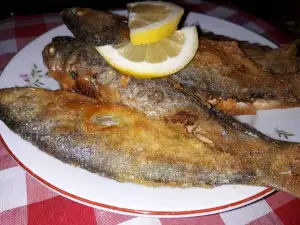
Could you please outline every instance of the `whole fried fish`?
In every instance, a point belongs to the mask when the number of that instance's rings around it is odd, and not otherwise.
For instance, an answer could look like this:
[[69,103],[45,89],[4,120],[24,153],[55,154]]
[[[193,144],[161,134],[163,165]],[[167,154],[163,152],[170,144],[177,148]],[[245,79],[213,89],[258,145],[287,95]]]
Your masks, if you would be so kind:
[[[300,96],[300,80],[298,74],[288,75],[275,73],[259,64],[257,60],[253,61],[240,47],[238,42],[233,40],[223,41],[215,40],[202,36],[199,40],[199,48],[193,60],[183,69],[177,73],[168,77],[168,80],[177,87],[184,89],[186,93],[197,96],[215,106],[219,109],[232,115],[251,114],[255,114],[256,110],[277,108],[294,107],[299,106]],[[62,19],[67,26],[74,35],[76,39],[96,46],[108,44],[116,44],[129,40],[129,32],[125,17],[84,8],[69,8],[62,11]],[[60,80],[59,76],[55,77]]]
[[245,184],[269,186],[300,196],[300,144],[272,140],[268,137],[260,138],[255,130],[249,129],[247,134],[236,129],[214,113],[206,109],[200,110],[202,117],[199,121],[199,127],[204,131],[210,133],[210,142],[204,139],[200,141],[193,136],[187,133],[183,127],[160,120],[151,119],[143,114],[124,106],[111,104],[102,104],[95,99],[64,90],[52,91],[38,88],[21,87],[0,89],[0,119],[13,131],[45,152],[62,161],[123,182],[134,182],[149,185],[165,185],[187,187],[193,186],[204,187],[211,187],[223,184]]

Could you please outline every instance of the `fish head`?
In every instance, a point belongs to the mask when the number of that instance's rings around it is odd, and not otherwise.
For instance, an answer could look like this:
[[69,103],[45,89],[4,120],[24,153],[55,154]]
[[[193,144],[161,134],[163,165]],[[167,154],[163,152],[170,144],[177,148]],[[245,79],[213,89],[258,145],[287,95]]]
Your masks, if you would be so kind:
[[108,65],[103,57],[99,53],[93,45],[82,42],[76,40],[72,37],[62,36],[52,38],[52,42],[51,42],[45,46],[42,52],[43,60],[49,71],[49,75],[55,79],[60,81],[64,89],[73,90],[76,84],[76,80],[79,75],[84,75],[85,79],[91,79],[97,74],[106,73],[107,71]]
[[63,36],[53,38],[51,43],[47,44],[44,48],[42,53],[45,65],[52,71],[65,71],[67,72],[89,70],[92,68],[93,71],[99,70],[101,66],[103,66],[105,60],[102,58],[96,49],[93,45],[84,43],[85,42],[76,41],[73,37]]
[[120,94],[117,88],[113,85],[116,81],[121,76],[114,68],[109,65],[92,44],[88,44],[77,40],[72,37],[60,36],[52,39],[52,42],[45,46],[42,52],[44,63],[48,69],[48,74],[60,83],[63,89],[71,91],[78,91],[91,97],[97,98],[102,101],[117,102],[120,100]]
[[66,8],[61,13],[61,17],[63,21],[70,31],[72,32],[76,39],[99,46],[109,44],[118,44],[130,39],[130,35],[128,25],[128,21],[127,17],[122,16],[113,14],[108,12],[92,10],[87,8]]

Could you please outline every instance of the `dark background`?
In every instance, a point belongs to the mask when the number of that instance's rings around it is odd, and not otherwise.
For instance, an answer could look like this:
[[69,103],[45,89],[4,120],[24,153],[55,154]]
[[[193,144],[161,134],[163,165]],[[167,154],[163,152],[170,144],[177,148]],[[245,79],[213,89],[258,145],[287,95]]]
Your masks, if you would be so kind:
[[[278,1],[254,0],[207,0],[207,2],[215,3],[221,5],[238,8],[247,12],[268,22],[274,26],[285,35],[292,38],[300,38],[300,0],[282,0]],[[0,19],[4,19],[9,17],[12,15],[23,16],[42,13],[58,12],[67,7],[87,7],[95,9],[121,8],[125,8],[127,2],[133,2],[134,0],[129,1],[121,0],[82,0],[84,1],[54,0],[49,1],[47,0],[38,1],[28,0],[18,2],[18,0],[11,0],[11,2],[6,1],[1,4],[0,13]],[[177,4],[179,2],[177,1],[168,0]],[[190,4],[190,8],[192,11],[192,7]]]

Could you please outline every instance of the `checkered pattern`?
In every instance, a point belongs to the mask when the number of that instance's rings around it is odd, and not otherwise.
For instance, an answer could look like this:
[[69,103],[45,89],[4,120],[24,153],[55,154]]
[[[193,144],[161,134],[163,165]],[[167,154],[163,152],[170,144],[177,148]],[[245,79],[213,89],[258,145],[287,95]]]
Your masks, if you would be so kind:
[[[74,224],[79,225],[98,225],[102,224],[109,225],[192,225],[206,224],[217,225],[240,225],[245,224],[258,225],[262,224],[267,225],[293,225],[300,224],[300,199],[294,197],[284,192],[277,192],[262,200],[238,209],[223,213],[206,216],[176,219],[146,218],[128,216],[95,209],[75,202],[63,197],[44,186],[34,179],[18,166],[0,143],[0,224],[7,225],[70,225]],[[58,13],[56,14],[39,15],[27,17],[14,17],[0,23],[0,71],[17,52],[31,41],[38,36],[62,23]],[[196,11],[231,21],[232,22],[241,25],[258,33],[277,43],[283,43],[287,41],[278,32],[275,28],[257,18],[240,11],[195,0],[185,0]],[[180,4],[184,1],[178,1]]]

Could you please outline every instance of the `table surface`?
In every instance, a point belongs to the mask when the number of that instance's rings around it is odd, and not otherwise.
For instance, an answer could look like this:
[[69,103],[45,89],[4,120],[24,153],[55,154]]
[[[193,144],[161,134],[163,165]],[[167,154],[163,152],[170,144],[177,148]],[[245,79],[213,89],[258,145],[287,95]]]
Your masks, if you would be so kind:
[[[265,198],[249,205],[227,212],[206,216],[175,219],[150,218],[129,216],[100,210],[77,203],[62,196],[44,186],[35,180],[20,167],[12,158],[0,142],[0,225],[30,225],[37,224],[42,225],[46,224],[65,225],[77,224],[92,225],[100,224],[111,225],[123,224],[130,225],[136,225],[140,224],[147,225],[183,225],[204,224],[219,225],[223,224],[230,225],[254,224],[275,225],[285,225],[300,224],[300,200],[289,194],[284,192],[276,192]],[[36,15],[24,17],[12,17],[4,21],[0,22],[0,72],[13,56],[21,49],[34,39],[49,30],[62,24],[59,13],[55,14]],[[246,13],[239,10],[209,3],[194,4],[196,0],[186,0],[195,11],[227,20],[240,25],[262,35],[278,44],[289,41],[279,33],[276,29],[265,22]]]

